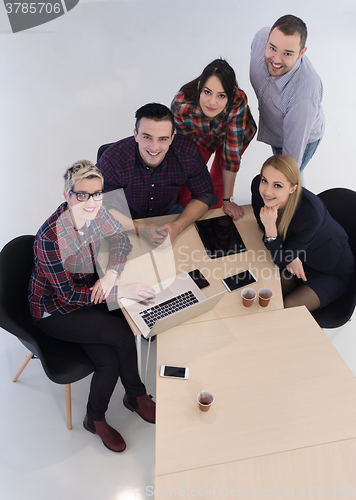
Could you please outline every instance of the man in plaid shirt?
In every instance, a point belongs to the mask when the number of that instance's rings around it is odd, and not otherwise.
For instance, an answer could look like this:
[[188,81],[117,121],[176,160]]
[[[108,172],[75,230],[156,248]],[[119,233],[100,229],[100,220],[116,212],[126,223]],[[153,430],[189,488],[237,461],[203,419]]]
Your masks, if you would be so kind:
[[[151,217],[172,214],[181,214],[176,221],[159,227],[145,224],[134,220],[134,227],[155,246],[172,242],[189,225],[199,218],[212,206],[217,202],[212,182],[204,160],[198,148],[191,139],[174,135],[174,121],[172,113],[166,106],[156,103],[150,103],[137,110],[134,136],[119,141],[110,146],[100,158],[97,165],[103,174],[105,193],[123,188],[132,219]],[[186,184],[192,193],[192,199],[184,210],[177,202],[178,192]],[[111,204],[112,208],[122,211],[120,204],[113,196]],[[116,213],[117,217],[122,221],[122,217]]]

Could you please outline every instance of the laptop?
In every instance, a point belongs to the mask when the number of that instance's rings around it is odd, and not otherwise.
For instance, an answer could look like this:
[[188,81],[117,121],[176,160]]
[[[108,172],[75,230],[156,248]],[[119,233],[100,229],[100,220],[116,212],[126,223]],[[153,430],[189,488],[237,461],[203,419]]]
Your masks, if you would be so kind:
[[187,273],[183,272],[178,275],[163,281],[152,287],[156,290],[156,295],[154,299],[150,300],[148,305],[129,299],[124,298],[120,300],[126,311],[134,322],[143,336],[147,339],[193,318],[199,315],[209,311],[219,302],[227,290],[225,290],[209,298],[208,299]]

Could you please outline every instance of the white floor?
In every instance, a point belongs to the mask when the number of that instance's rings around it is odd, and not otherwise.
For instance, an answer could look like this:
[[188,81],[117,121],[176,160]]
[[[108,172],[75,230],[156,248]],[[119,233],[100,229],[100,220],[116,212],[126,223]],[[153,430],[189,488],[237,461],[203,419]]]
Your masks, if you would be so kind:
[[[150,496],[154,485],[155,427],[145,422],[122,406],[123,389],[119,383],[113,396],[106,419],[121,432],[127,443],[127,449],[121,454],[112,453],[103,446],[100,439],[84,430],[82,426],[90,377],[72,385],[73,429],[69,432],[66,427],[64,389],[48,380],[43,371],[39,360],[32,360],[16,383],[11,380],[26,354],[26,350],[15,337],[0,329],[0,385],[2,408],[0,415],[0,497],[7,500],[67,500],[141,500]],[[333,344],[352,371],[356,376],[356,317],[342,328],[324,331]],[[151,347],[147,384],[148,392],[155,396],[156,342]],[[143,360],[147,351],[147,343],[143,341]]]
[[[39,360],[31,360],[17,382],[13,384],[12,379],[27,353],[26,348],[14,337],[0,328],[0,391],[1,395],[0,432],[0,498],[8,500],[137,500],[146,498],[146,487],[154,485],[155,436],[155,426],[145,422],[122,405],[124,390],[119,382],[116,388],[107,413],[107,421],[122,434],[127,444],[126,450],[120,454],[113,453],[104,447],[99,437],[86,432],[82,425],[89,388],[90,376],[72,385],[72,403],[73,427],[70,432],[66,426],[64,387],[53,383],[46,377]],[[155,397],[156,342],[152,342],[151,348],[146,390]],[[142,340],[143,366],[146,360],[147,342]]]

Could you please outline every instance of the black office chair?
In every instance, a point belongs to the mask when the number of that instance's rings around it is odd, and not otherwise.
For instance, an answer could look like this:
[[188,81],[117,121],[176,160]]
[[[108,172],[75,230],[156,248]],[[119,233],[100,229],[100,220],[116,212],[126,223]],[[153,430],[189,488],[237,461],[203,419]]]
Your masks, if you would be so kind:
[[98,162],[100,158],[107,148],[108,149],[113,143],[107,143],[109,144],[105,144],[99,147],[97,154],[97,162]]
[[[324,191],[318,195],[325,204],[330,214],[345,230],[349,237],[349,243],[356,262],[356,226],[355,222],[356,206],[356,192],[352,190],[344,188],[335,188]],[[350,291],[337,299],[326,307],[313,311],[312,314],[315,319],[322,328],[336,328],[345,324],[351,317],[356,306],[356,276],[355,281]]]
[[46,374],[53,382],[65,385],[67,416],[67,424],[68,430],[72,428],[70,384],[85,377],[94,371],[95,367],[83,348],[80,344],[62,341],[45,334],[32,324],[27,298],[27,290],[33,264],[33,250],[34,236],[27,235],[15,238],[4,247],[0,253],[0,327],[17,337],[30,351],[13,380],[15,382],[30,360],[35,357],[39,358]]

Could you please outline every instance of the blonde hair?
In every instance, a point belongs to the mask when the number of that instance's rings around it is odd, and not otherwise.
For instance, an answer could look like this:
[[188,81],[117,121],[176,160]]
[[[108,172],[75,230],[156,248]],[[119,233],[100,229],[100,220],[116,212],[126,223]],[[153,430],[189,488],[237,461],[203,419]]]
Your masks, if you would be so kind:
[[72,166],[67,169],[64,175],[65,184],[64,189],[67,194],[72,191],[74,187],[77,182],[83,179],[100,178],[103,187],[104,181],[101,171],[91,162],[87,160],[81,160],[72,164]]
[[302,191],[301,179],[298,164],[292,157],[285,155],[275,155],[268,158],[263,164],[260,173],[262,177],[264,168],[268,166],[271,166],[275,168],[283,174],[291,185],[291,187],[297,185],[297,189],[289,196],[283,211],[281,217],[277,219],[277,230],[283,241],[285,240],[286,234],[290,223],[299,203]]

